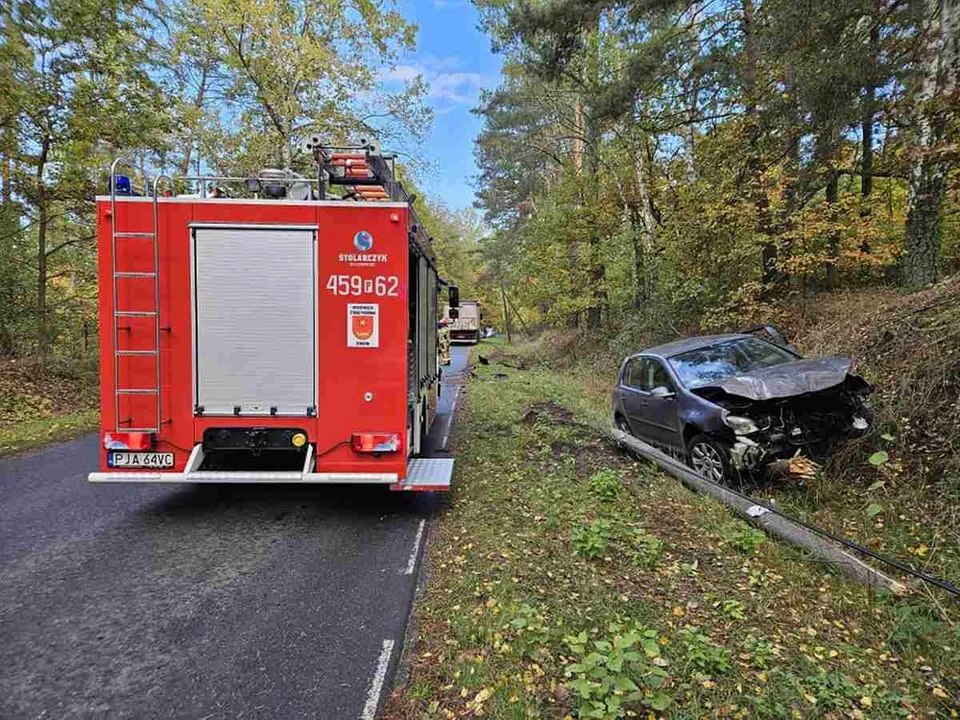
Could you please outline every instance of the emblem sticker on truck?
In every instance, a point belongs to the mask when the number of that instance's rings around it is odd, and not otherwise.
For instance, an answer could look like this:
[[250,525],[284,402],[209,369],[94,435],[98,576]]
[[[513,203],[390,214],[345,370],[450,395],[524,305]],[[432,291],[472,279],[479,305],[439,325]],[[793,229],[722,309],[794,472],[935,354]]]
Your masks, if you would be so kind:
[[379,347],[379,304],[347,304],[347,347],[365,347],[374,348]]

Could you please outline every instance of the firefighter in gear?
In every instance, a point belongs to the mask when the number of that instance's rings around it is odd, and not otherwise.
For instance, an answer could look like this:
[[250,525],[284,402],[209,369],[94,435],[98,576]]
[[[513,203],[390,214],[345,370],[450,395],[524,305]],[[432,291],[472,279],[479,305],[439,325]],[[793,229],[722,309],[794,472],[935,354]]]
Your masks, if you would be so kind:
[[438,322],[438,342],[440,354],[440,361],[442,365],[451,365],[450,346],[450,342],[449,319],[444,318]]

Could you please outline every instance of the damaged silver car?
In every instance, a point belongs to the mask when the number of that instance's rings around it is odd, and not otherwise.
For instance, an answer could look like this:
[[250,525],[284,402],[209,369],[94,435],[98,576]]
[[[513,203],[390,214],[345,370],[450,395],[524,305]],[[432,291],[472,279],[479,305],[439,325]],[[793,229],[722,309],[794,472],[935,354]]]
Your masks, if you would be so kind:
[[614,420],[619,429],[675,455],[683,456],[698,473],[716,482],[765,469],[770,463],[800,454],[813,459],[822,458],[845,438],[868,431],[871,417],[869,401],[870,385],[851,371],[853,360],[846,358],[804,359],[791,348],[744,333],[689,338],[654,347],[627,358],[621,366],[613,396]]

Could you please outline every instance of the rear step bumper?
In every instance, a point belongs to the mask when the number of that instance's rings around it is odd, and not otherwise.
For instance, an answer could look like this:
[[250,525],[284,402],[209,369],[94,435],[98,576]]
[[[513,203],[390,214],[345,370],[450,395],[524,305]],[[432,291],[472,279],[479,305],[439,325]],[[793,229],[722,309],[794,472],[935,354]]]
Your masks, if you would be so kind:
[[409,461],[406,478],[400,479],[396,473],[313,473],[313,449],[309,447],[302,471],[199,471],[204,455],[202,448],[198,443],[194,448],[183,472],[93,472],[88,475],[88,483],[187,483],[191,484],[208,483],[234,484],[271,483],[312,484],[389,484],[391,490],[428,491],[449,491],[454,459],[438,459],[414,458]]

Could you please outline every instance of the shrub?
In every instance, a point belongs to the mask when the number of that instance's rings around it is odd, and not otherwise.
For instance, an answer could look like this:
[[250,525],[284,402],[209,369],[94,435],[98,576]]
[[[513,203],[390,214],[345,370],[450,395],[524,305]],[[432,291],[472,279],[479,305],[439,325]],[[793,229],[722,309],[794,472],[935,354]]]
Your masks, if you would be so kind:
[[587,559],[596,559],[602,556],[607,549],[612,532],[612,527],[609,521],[597,519],[587,524],[581,524],[573,532],[572,544],[576,554]]
[[661,657],[659,639],[655,630],[637,626],[624,633],[618,625],[610,625],[610,638],[590,641],[586,631],[565,638],[565,642],[570,650],[573,661],[565,666],[565,675],[577,677],[567,684],[576,694],[578,703],[578,717],[602,720],[611,720],[625,716],[627,705],[643,705],[655,710],[662,710],[670,704],[671,698],[659,689],[669,677],[663,666],[669,664]]
[[728,652],[696,627],[689,626],[683,628],[679,631],[678,636],[684,649],[688,665],[708,675],[719,675],[727,673],[732,669]]
[[630,538],[630,545],[628,552],[634,562],[647,569],[652,569],[658,566],[662,555],[663,543],[658,537],[643,529],[638,528],[633,531]]
[[729,527],[723,532],[723,536],[728,544],[740,551],[749,554],[753,554],[766,542],[767,538],[765,533],[742,522],[739,522]]
[[616,499],[620,492],[622,485],[621,477],[614,470],[608,469],[604,469],[594,474],[589,480],[590,492],[602,501],[611,501]]

